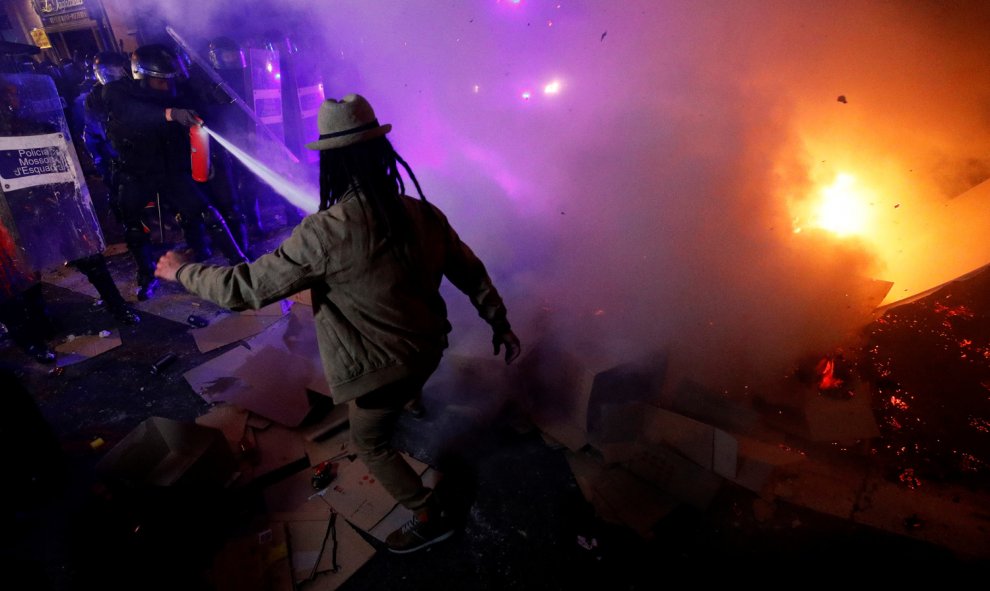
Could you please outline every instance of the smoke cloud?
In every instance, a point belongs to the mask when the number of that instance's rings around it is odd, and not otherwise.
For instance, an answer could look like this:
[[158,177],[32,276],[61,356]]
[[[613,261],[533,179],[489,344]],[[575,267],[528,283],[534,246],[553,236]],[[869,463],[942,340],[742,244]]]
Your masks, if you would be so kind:
[[[633,357],[664,348],[699,380],[713,386],[748,384],[779,375],[804,354],[826,353],[866,323],[879,300],[873,279],[890,280],[898,259],[884,245],[899,245],[936,210],[990,175],[989,6],[984,2],[644,1],[528,0],[449,1],[244,1],[178,0],[138,4],[188,36],[203,38],[226,34],[246,43],[277,31],[294,39],[323,77],[327,97],[357,92],[370,99],[381,121],[394,124],[391,140],[418,175],[428,198],[446,211],[461,235],[485,260],[510,309],[510,317],[526,345],[546,337],[580,355]],[[855,175],[858,183],[871,189],[877,227],[865,236],[840,238],[807,223],[819,190],[843,171]],[[454,304],[455,347],[481,355],[488,339],[466,303]]]

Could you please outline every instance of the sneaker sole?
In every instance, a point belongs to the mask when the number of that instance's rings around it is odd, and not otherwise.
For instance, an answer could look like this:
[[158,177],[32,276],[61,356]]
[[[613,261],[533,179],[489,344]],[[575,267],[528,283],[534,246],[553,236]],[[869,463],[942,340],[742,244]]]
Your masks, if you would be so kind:
[[408,554],[425,548],[432,545],[450,538],[454,534],[454,530],[451,530],[431,540],[425,541],[419,545],[411,548],[403,549],[388,548],[390,552],[397,554]]

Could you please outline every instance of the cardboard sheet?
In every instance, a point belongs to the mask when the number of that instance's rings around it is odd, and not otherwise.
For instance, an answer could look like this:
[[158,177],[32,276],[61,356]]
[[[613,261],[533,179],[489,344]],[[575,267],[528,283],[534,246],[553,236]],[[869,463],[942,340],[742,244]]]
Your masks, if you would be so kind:
[[108,351],[121,346],[122,342],[118,333],[113,333],[107,337],[101,337],[97,335],[88,335],[78,336],[71,340],[56,346],[55,350],[58,354],[56,361],[57,367],[64,367],[94,358]]
[[629,527],[645,538],[650,538],[652,534],[651,530],[658,521],[680,504],[677,500],[640,479],[633,474],[621,468],[610,468],[601,473],[594,485],[594,506],[604,520],[616,520]]
[[209,402],[229,402],[287,426],[296,427],[303,421],[310,409],[305,386],[310,380],[310,366],[304,360],[281,349],[268,347],[253,351],[241,345],[185,373],[184,377],[196,393]]
[[[335,522],[335,536],[328,538],[324,544],[329,519],[314,521],[287,521],[285,525],[294,581],[307,591],[332,591],[340,586],[375,554],[375,549],[369,544],[343,519],[338,516]],[[335,554],[338,571],[333,571],[333,558]],[[315,567],[316,576],[310,579]]]
[[718,428],[662,408],[651,407],[643,412],[643,439],[651,444],[664,444],[676,450],[702,467],[728,478],[734,478],[736,473],[738,446],[734,436]]
[[215,555],[213,565],[213,581],[218,591],[291,591],[293,587],[289,565],[289,556],[283,523],[275,522],[262,527],[256,528],[249,534],[228,540],[222,549]]
[[249,414],[246,410],[234,405],[224,403],[212,407],[207,413],[196,418],[195,422],[200,425],[213,428],[221,431],[232,448],[236,449],[244,436],[247,425]]
[[[392,511],[396,504],[393,498],[369,472],[360,459],[351,462],[344,460],[339,465],[337,478],[326,490],[326,499],[341,515],[359,529],[369,532],[385,517]],[[427,470],[428,466],[403,453],[403,456],[418,474],[422,474]]]
[[684,502],[703,510],[707,508],[723,482],[721,477],[685,458],[671,449],[661,445],[642,445],[634,457],[624,464],[628,470],[668,494]]
[[844,444],[851,444],[859,440],[878,438],[880,434],[871,405],[869,386],[861,383],[854,386],[853,395],[836,398],[813,391],[806,392],[804,409],[810,440],[820,442],[836,442]]
[[[337,475],[323,491],[315,491],[312,486],[312,470],[305,470],[291,476],[267,488],[264,493],[267,507],[274,517],[281,519],[314,519],[327,515],[331,507],[356,527],[369,533],[385,518],[391,514],[397,505],[394,499],[368,472],[363,463],[356,459],[345,457],[337,461]],[[322,446],[312,443],[308,444],[324,451],[321,455],[311,456],[313,465],[331,457],[348,452],[347,433]],[[427,465],[407,455],[401,454],[419,475],[436,474]],[[436,476],[424,476],[424,482]]]
[[192,335],[200,352],[205,353],[238,341],[248,338],[261,332],[279,320],[288,310],[287,302],[283,301],[255,311],[236,312],[213,318],[204,317],[211,322],[208,326],[201,328],[194,328],[189,331]]
[[305,459],[306,455],[302,438],[292,430],[277,424],[273,424],[265,430],[253,431],[256,443],[256,450],[258,462],[253,468],[252,473],[246,476],[250,478],[256,478],[288,465]]

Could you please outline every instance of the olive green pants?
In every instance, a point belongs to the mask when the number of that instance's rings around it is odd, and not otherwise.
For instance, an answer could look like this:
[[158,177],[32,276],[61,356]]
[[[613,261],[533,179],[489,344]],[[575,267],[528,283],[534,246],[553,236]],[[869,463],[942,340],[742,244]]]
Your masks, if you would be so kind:
[[392,446],[391,442],[398,418],[408,402],[419,396],[426,378],[411,378],[390,384],[353,400],[348,403],[351,439],[354,450],[372,474],[397,501],[410,510],[416,511],[425,507],[433,490],[424,486],[421,478]]

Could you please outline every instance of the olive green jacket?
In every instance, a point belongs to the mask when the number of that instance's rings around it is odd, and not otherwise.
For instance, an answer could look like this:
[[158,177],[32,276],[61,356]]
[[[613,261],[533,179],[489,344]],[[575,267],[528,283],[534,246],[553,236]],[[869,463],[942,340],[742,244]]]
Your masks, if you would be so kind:
[[411,376],[428,376],[441,357],[451,327],[439,288],[443,276],[469,297],[483,319],[497,332],[509,330],[505,307],[482,262],[458,236],[440,210],[430,204],[404,196],[402,201],[409,215],[413,240],[400,253],[386,243],[364,197],[351,193],[329,209],[307,216],[275,251],[249,263],[223,267],[193,263],[180,266],[176,279],[190,292],[230,309],[257,309],[301,291],[312,289],[314,318],[322,362],[335,404],[348,401],[392,382]]

